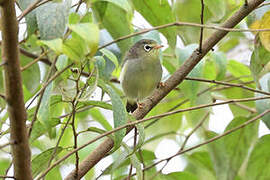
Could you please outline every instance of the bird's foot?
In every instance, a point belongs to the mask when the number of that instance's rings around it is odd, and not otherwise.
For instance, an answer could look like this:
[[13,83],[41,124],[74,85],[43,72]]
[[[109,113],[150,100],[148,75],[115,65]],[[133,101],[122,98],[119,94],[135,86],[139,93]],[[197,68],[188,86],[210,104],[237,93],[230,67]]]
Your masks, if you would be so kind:
[[166,82],[161,82],[158,84],[158,88],[161,88],[166,86],[165,83]]
[[142,109],[144,107],[144,103],[137,102],[137,105],[139,109]]

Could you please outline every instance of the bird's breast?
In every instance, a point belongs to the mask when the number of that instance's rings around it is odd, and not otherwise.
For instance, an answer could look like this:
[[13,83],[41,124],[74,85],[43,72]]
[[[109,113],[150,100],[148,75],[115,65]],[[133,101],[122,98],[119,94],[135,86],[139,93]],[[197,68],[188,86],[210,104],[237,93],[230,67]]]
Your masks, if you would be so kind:
[[125,64],[123,68],[123,72],[121,80],[122,87],[126,95],[129,99],[141,100],[150,95],[152,92],[157,86],[161,79],[162,73],[162,69],[159,60],[156,60],[152,62],[139,60],[140,59],[135,59],[137,60],[128,60]]

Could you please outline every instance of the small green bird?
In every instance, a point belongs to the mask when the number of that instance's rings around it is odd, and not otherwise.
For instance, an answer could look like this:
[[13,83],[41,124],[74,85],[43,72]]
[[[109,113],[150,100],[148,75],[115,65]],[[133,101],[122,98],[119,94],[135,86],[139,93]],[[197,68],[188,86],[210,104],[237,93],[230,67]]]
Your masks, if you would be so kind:
[[143,106],[138,102],[144,99],[152,93],[154,89],[158,86],[161,80],[162,74],[162,69],[159,57],[159,49],[164,46],[158,44],[156,41],[148,39],[142,39],[134,44],[130,49],[124,58],[124,62],[120,77],[120,81],[124,92],[127,98],[127,105],[126,107],[128,112],[133,112],[139,105],[139,107]]

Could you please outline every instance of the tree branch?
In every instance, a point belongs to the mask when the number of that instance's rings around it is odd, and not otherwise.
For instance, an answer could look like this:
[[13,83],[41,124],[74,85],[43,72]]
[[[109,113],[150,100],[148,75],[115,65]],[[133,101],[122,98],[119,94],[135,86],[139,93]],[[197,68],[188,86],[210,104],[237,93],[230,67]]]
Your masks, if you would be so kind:
[[[253,0],[255,1],[249,2],[248,6],[243,6],[236,12],[225,22],[221,25],[220,30],[214,33],[203,43],[202,48],[202,52],[198,54],[198,50],[195,50],[189,58],[184,63],[165,83],[165,87],[160,88],[155,90],[151,98],[144,101],[144,109],[137,109],[132,115],[137,119],[141,119],[163,98],[173,89],[181,83],[188,74],[200,61],[207,53],[210,50],[229,32],[224,30],[227,28],[232,28],[236,25],[258,6],[266,0]],[[78,174],[79,178],[83,177],[86,173],[110,151],[114,144],[112,139],[108,138],[102,143],[84,160],[80,163]],[[132,37],[132,34],[118,39],[99,48],[100,49],[127,38]],[[74,171],[73,171],[68,175],[69,179],[73,179],[74,175]],[[131,127],[127,128],[127,133],[133,128]],[[178,25],[178,23],[172,23],[172,25]],[[147,32],[151,30],[148,29]],[[203,27],[202,25],[199,27]],[[158,27],[161,28],[161,26]]]
[[2,21],[1,25],[2,29],[2,52],[3,52],[2,56],[3,62],[7,62],[4,64],[5,82],[5,97],[7,102],[10,124],[10,141],[15,143],[11,145],[14,168],[14,175],[15,179],[22,180],[32,180],[31,169],[31,154],[28,142],[26,124],[26,110],[25,110],[21,75],[18,44],[18,24],[16,18],[15,4],[14,0],[6,0],[1,5],[1,15]]

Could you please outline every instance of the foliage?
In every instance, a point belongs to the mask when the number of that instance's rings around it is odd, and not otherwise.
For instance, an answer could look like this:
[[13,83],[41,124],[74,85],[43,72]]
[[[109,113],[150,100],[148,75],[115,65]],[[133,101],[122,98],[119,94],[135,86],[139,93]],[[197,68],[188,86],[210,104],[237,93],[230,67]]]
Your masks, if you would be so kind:
[[[98,136],[135,120],[125,109],[126,100],[118,81],[124,57],[129,47],[139,39],[148,38],[163,44],[167,41],[168,46],[162,49],[161,60],[164,69],[163,80],[168,79],[189,57],[199,46],[200,28],[189,26],[170,26],[120,40],[116,39],[141,31],[144,27],[139,27],[134,20],[140,15],[153,27],[180,21],[200,23],[201,0],[176,1],[162,0],[95,0],[79,1],[74,4],[69,0],[47,2],[31,11],[25,17],[26,31],[20,30],[22,40],[19,46],[21,67],[27,67],[22,71],[24,96],[27,113],[27,124],[32,128],[29,140],[32,151],[32,164],[33,176],[37,177],[48,168],[50,164],[63,157],[75,148],[80,146]],[[186,149],[193,145],[186,135],[200,123],[204,121],[194,133],[198,140],[196,144],[206,141],[241,125],[270,108],[270,99],[252,100],[244,102],[228,102],[233,118],[227,126],[224,125],[224,132],[214,132],[209,125],[210,119],[216,124],[220,123],[217,118],[209,118],[208,114],[214,111],[212,107],[190,110],[151,120],[137,125],[137,148],[133,147],[130,139],[125,138],[126,129],[119,130],[107,136],[114,140],[114,148],[108,154],[112,160],[109,166],[102,169],[100,176],[108,175],[113,179],[121,179],[127,177],[132,164],[134,173],[136,168],[136,179],[151,178],[163,180],[178,179],[196,180],[201,179],[230,179],[270,179],[269,155],[270,135],[259,136],[259,123],[263,123],[270,130],[270,114],[265,115],[257,121],[215,141],[181,155],[187,165],[181,167],[183,171],[165,173],[156,167],[146,169],[159,159],[155,153],[161,141],[170,139],[180,146],[188,139]],[[176,110],[186,109],[205,104],[210,104],[221,101],[251,98],[262,98],[270,94],[270,31],[257,33],[231,32],[195,66],[188,76],[198,80],[185,80],[167,95],[146,117],[149,117]],[[243,5],[244,0],[205,0],[204,23],[218,26]],[[270,5],[257,9],[238,26],[238,28],[247,26],[252,29],[269,28],[270,16]],[[0,97],[0,141],[8,139],[10,131],[6,101]],[[49,172],[45,179],[64,177],[61,168],[71,163],[75,165],[77,156],[73,155]],[[0,154],[0,175],[4,175],[11,162],[11,158],[7,158],[6,152],[10,152],[10,147],[4,147]],[[102,142],[98,140],[78,152],[80,163]],[[19,9],[23,11],[36,0],[18,0]],[[0,95],[5,93],[3,69],[0,65]],[[212,35],[213,30],[204,28],[203,40]],[[91,170],[85,177],[90,180],[100,175]],[[30,65],[37,57],[41,61]],[[105,45],[113,40],[118,40],[110,45]],[[209,83],[199,80],[214,80]],[[225,86],[217,82],[230,83]],[[38,56],[45,53],[43,57]]]

